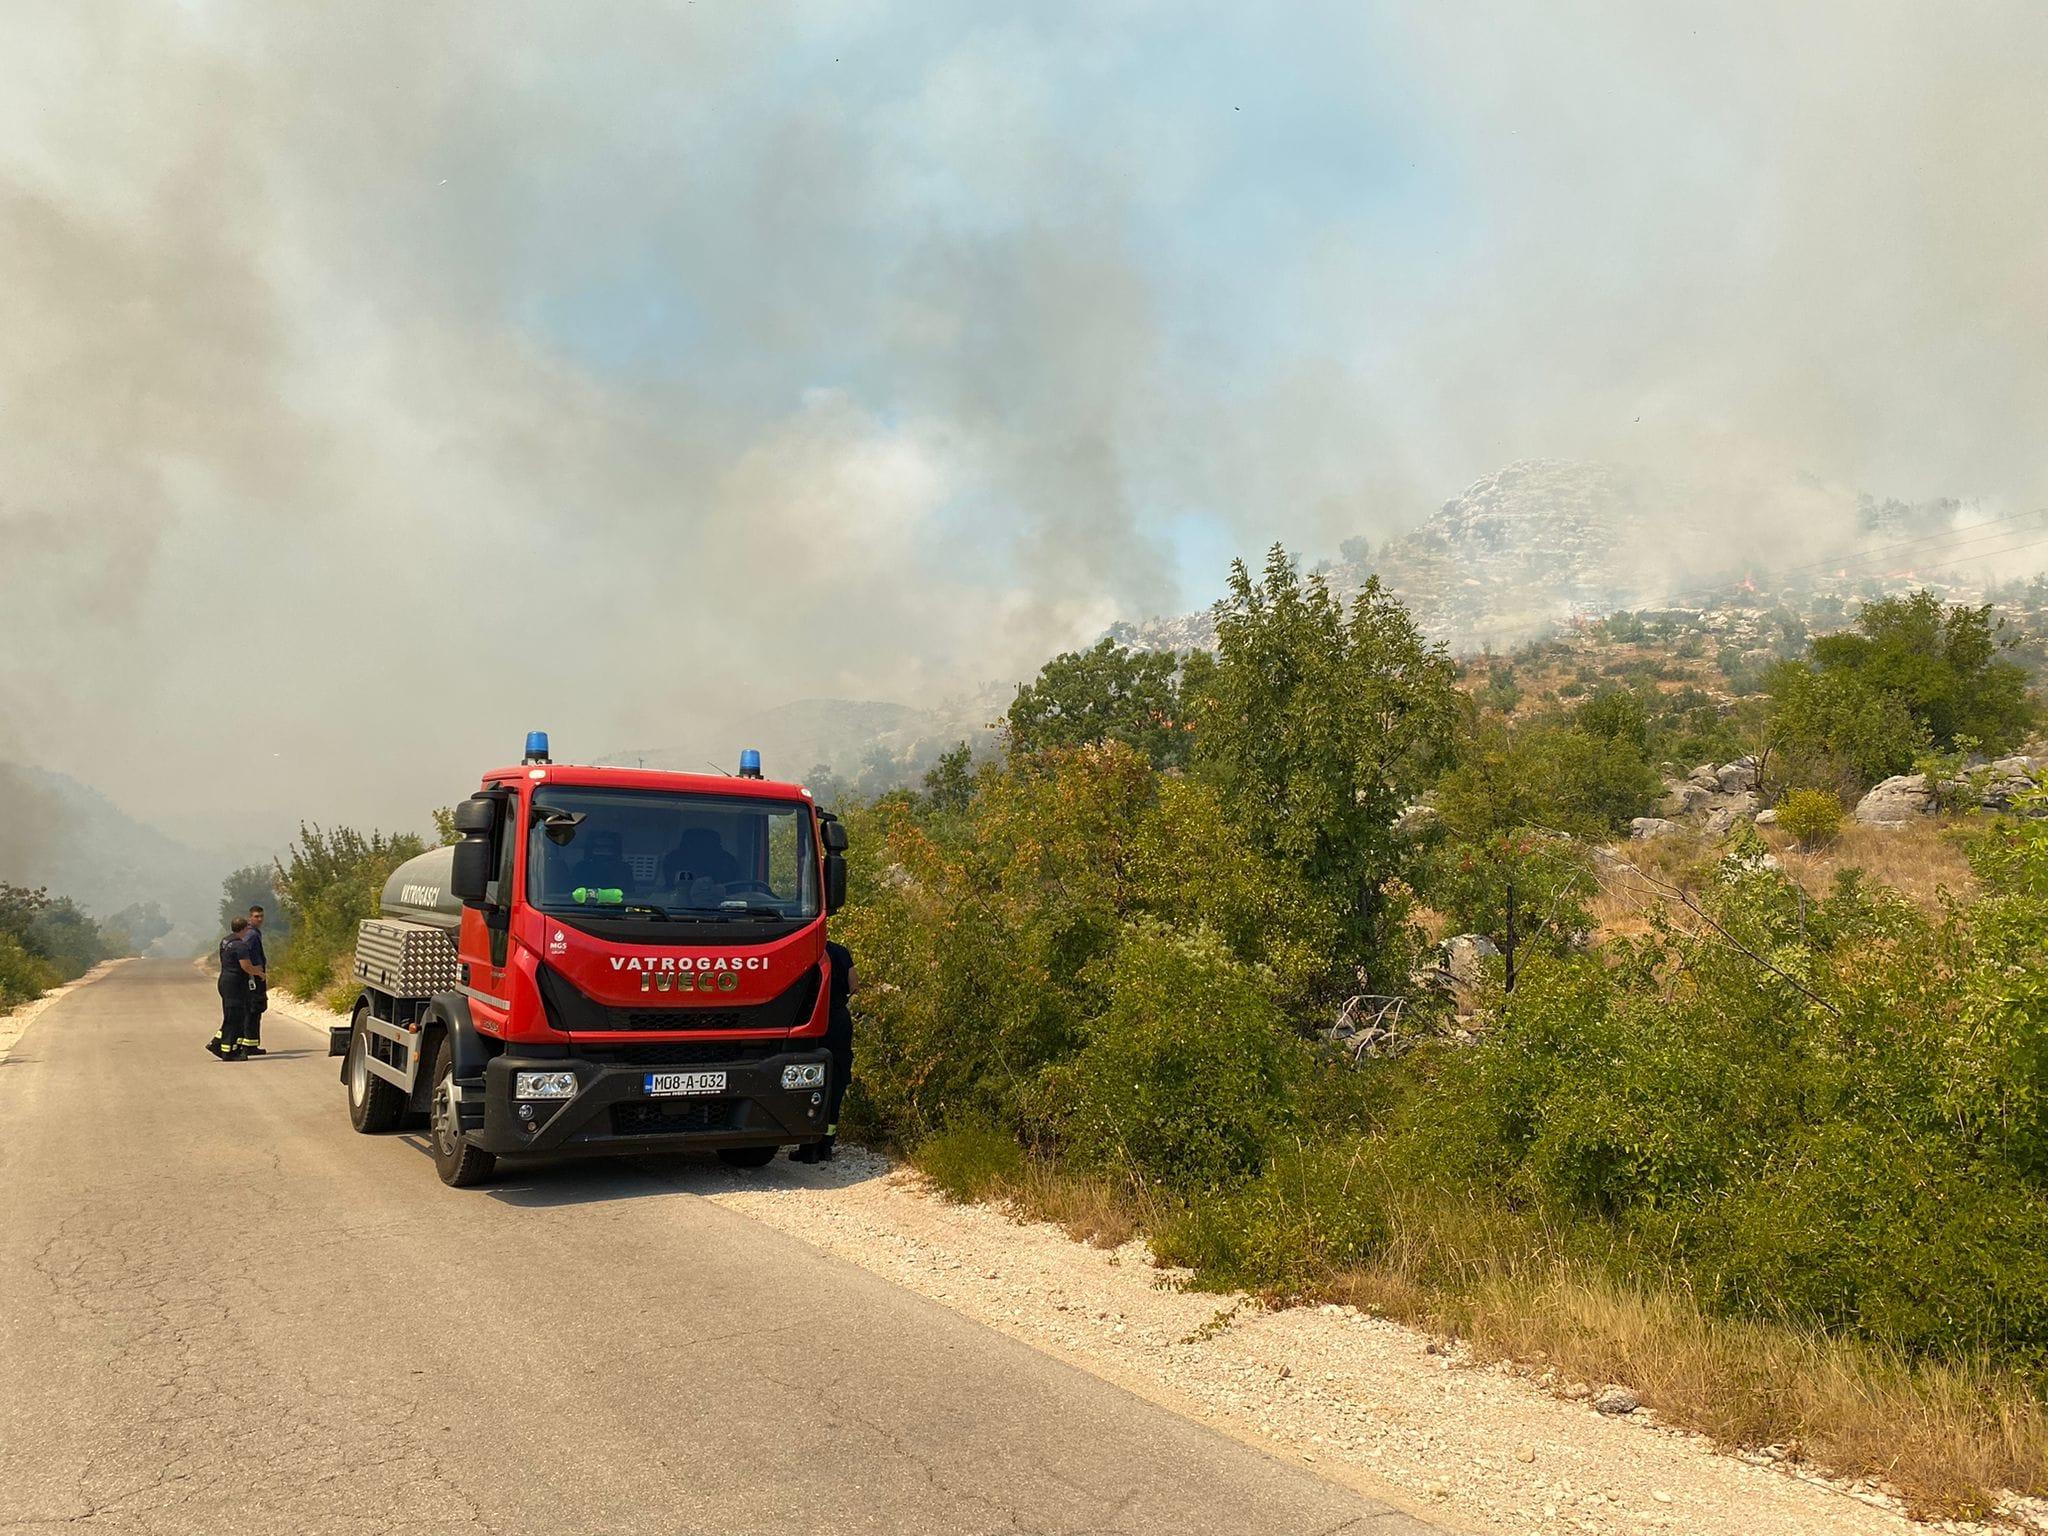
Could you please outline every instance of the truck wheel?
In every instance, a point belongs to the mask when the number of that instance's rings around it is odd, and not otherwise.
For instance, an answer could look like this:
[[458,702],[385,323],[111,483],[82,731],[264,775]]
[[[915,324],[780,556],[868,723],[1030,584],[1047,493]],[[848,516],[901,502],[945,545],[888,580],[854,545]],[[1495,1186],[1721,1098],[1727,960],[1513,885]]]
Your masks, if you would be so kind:
[[429,1115],[429,1138],[436,1171],[444,1184],[459,1188],[475,1186],[491,1178],[495,1168],[495,1156],[461,1139],[454,1097],[453,1053],[444,1035],[435,1041],[430,1080],[432,1087]]
[[405,1109],[405,1096],[402,1090],[371,1072],[368,1065],[369,1054],[368,1007],[363,1003],[356,1009],[350,1031],[345,1075],[351,1124],[358,1133],[376,1134],[393,1130],[399,1123]]
[[723,1162],[732,1167],[750,1169],[763,1167],[772,1161],[779,1149],[774,1146],[719,1149],[718,1156]]

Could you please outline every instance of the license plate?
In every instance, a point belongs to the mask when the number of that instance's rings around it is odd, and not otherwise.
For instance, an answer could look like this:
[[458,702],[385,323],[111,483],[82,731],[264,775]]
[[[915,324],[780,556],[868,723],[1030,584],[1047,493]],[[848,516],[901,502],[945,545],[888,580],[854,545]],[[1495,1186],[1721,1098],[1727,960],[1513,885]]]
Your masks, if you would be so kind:
[[645,1077],[644,1091],[647,1096],[673,1096],[723,1093],[727,1085],[727,1073],[722,1071],[648,1073]]

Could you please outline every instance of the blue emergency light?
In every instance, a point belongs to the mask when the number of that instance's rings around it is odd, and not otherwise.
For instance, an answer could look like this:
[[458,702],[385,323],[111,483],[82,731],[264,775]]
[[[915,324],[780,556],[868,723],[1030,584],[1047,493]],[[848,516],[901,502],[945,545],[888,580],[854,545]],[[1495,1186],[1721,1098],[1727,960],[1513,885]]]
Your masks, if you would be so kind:
[[749,748],[741,750],[739,762],[739,776],[745,778],[758,778],[762,777],[761,764],[761,756],[758,749]]
[[535,730],[527,733],[525,741],[524,760],[529,763],[536,762],[544,763],[549,761],[549,738],[547,732]]

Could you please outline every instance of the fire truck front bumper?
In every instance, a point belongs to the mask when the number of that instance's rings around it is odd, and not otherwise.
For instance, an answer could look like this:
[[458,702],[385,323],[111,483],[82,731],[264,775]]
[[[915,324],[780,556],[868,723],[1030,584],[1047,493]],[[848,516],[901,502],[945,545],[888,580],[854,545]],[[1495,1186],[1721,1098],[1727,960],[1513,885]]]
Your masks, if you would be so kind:
[[811,1142],[825,1135],[833,1072],[829,1054],[820,1048],[722,1059],[649,1062],[659,1051],[528,1057],[515,1047],[487,1063],[480,1116],[472,1103],[460,1106],[466,1140],[500,1156],[602,1154],[776,1146]]

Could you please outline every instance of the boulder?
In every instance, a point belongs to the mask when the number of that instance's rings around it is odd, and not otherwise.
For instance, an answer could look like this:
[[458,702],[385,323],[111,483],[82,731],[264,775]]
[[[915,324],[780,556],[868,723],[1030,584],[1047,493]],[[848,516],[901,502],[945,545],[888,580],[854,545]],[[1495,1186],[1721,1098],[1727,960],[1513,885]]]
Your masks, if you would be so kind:
[[1716,771],[1717,786],[1723,794],[1751,793],[1756,787],[1756,760],[1752,757],[1745,757],[1720,766]]
[[1754,790],[1718,796],[1707,808],[1703,828],[1707,835],[1717,837],[1727,835],[1739,821],[1753,818],[1760,809],[1760,797]]
[[1754,818],[1755,824],[1761,826],[1775,825],[1779,817],[1776,808],[1767,808],[1758,812]]
[[1710,792],[1719,790],[1719,771],[1714,765],[1705,764],[1694,768],[1689,775],[1688,782]]
[[1429,830],[1438,821],[1438,813],[1435,807],[1426,803],[1418,802],[1405,807],[1395,818],[1392,829],[1398,837],[1417,837]]
[[1461,986],[1476,986],[1486,978],[1488,963],[1501,959],[1501,951],[1495,943],[1484,935],[1470,933],[1453,936],[1439,944],[1439,969]]
[[2022,797],[2038,789],[2042,775],[2035,759],[2020,757],[2011,757],[1994,761],[1973,778],[1973,786],[1983,807],[1996,811],[2011,811],[2018,807]]
[[1935,797],[1924,775],[1911,774],[1891,777],[1881,782],[1864,795],[1855,808],[1852,818],[1861,825],[1902,826],[1916,818],[1931,815],[1935,809]]
[[1631,820],[1630,835],[1632,840],[1649,841],[1677,834],[1683,830],[1676,822],[1662,817],[1638,817]]
[[1687,782],[1668,786],[1669,792],[1659,806],[1660,813],[1667,816],[1681,816],[1693,814],[1704,809],[1713,798],[1715,791],[1695,783]]

